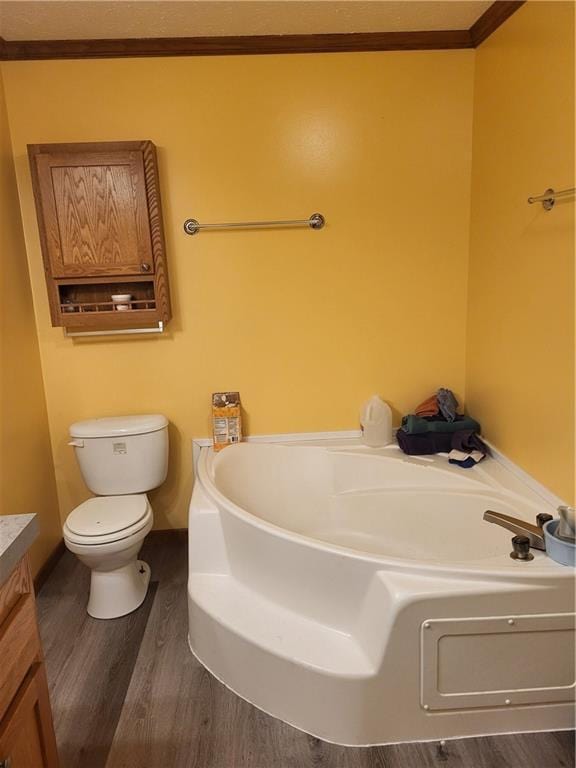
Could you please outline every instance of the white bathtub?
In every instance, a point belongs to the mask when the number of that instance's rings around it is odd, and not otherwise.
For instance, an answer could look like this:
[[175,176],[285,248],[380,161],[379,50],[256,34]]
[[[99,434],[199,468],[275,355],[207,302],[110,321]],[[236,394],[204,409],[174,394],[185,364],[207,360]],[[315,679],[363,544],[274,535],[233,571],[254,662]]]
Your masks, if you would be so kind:
[[190,510],[189,640],[192,651],[217,678],[259,708],[319,738],[345,745],[365,745],[513,732],[574,728],[574,572],[537,552],[530,563],[509,558],[511,533],[481,519],[487,508],[533,521],[539,511],[556,511],[492,458],[470,471],[450,466],[445,457],[408,458],[392,447],[378,451],[364,449],[353,440],[340,443],[239,444],[214,455],[211,449],[202,449]]

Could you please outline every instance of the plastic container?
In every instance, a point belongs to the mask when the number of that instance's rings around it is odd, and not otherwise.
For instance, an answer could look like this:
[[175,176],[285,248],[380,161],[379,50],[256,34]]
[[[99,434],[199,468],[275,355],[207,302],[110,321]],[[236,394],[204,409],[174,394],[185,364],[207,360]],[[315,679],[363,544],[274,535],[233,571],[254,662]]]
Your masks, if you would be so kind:
[[362,428],[364,444],[370,447],[383,447],[393,441],[392,428],[392,413],[389,405],[382,400],[379,396],[374,395],[366,402],[361,411],[360,416],[360,421]]
[[117,311],[126,311],[131,309],[131,305],[130,302],[132,298],[132,294],[115,294],[111,296],[113,304],[114,309]]
[[557,532],[560,537],[571,538],[575,538],[576,534],[576,511],[574,507],[562,505],[557,508],[560,518]]
[[561,520],[555,519],[546,522],[543,528],[546,545],[546,554],[558,563],[567,566],[576,566],[576,543],[574,543],[557,538],[555,533]]

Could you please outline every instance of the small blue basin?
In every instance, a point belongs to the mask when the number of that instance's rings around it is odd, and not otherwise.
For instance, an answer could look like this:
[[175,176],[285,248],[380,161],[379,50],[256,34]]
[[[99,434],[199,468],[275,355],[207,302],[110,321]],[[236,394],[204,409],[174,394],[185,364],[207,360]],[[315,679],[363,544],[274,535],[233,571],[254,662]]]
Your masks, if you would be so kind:
[[547,555],[560,564],[567,566],[576,566],[576,543],[566,541],[555,536],[556,530],[559,524],[559,519],[554,519],[546,522],[543,528],[545,538]]

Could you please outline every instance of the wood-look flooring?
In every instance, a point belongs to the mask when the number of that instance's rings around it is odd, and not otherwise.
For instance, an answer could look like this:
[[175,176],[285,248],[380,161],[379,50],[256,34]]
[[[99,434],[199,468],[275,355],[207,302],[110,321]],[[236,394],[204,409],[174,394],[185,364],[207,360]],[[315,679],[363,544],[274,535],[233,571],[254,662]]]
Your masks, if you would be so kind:
[[130,616],[110,621],[92,620],[85,612],[89,583],[89,571],[67,551],[41,589],[38,598],[39,617],[62,768],[572,768],[574,764],[574,733],[564,732],[478,738],[447,742],[443,748],[436,742],[369,748],[346,748],[325,743],[266,715],[228,691],[197,662],[188,649],[186,592],[187,562],[186,540],[182,534],[152,535],[147,538],[141,557],[151,565],[153,583],[144,605]]

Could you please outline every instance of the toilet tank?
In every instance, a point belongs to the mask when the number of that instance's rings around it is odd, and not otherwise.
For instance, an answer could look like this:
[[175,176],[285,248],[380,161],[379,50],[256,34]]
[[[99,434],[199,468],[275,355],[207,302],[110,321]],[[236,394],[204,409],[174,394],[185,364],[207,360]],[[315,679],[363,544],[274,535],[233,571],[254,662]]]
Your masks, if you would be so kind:
[[155,414],[135,416],[103,418],[77,422],[71,425],[69,432],[82,475],[89,489],[97,495],[116,495],[142,493],[157,487],[166,479],[168,464],[168,421],[164,416]]

